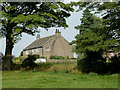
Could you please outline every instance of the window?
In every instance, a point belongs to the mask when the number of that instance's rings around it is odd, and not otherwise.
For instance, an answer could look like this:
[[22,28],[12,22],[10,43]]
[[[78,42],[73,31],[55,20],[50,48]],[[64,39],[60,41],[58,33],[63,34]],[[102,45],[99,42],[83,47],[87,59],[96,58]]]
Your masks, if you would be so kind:
[[41,50],[38,48],[37,47],[36,52],[39,52]]
[[29,51],[26,51],[27,56],[29,53]]
[[35,49],[33,49],[32,52],[33,54],[35,51]]
[[46,51],[49,51],[49,47],[46,47]]

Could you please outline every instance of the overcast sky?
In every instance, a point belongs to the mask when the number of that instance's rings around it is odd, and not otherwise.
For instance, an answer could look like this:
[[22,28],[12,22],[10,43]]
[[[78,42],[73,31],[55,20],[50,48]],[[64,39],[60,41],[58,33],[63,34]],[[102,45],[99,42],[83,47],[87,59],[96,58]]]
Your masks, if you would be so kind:
[[[65,29],[63,28],[51,28],[47,30],[49,31],[43,30],[45,29],[40,29],[41,32],[40,33],[41,38],[44,37],[49,36],[55,34],[55,30],[58,29],[60,30],[63,37],[69,42],[72,42],[70,41],[75,40],[75,36],[77,35],[79,31],[74,29],[74,27],[80,24],[80,19],[82,16],[82,12],[75,12],[71,13],[71,16],[67,19],[67,23],[69,26],[69,27]],[[26,35],[28,34],[23,33],[22,39],[17,43],[14,45],[13,52],[12,54],[16,56],[19,56],[21,51],[31,43],[35,40],[36,40],[36,36]],[[0,52],[4,53],[5,51],[5,39],[0,39]],[[69,2],[71,0],[65,0],[65,3]]]

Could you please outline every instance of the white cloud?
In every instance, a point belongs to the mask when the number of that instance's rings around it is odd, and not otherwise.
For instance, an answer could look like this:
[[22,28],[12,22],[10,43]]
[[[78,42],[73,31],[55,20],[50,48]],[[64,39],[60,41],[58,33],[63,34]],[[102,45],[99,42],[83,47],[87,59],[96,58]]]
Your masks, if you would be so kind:
[[80,0],[64,0],[64,3],[70,3],[72,1],[76,2]]

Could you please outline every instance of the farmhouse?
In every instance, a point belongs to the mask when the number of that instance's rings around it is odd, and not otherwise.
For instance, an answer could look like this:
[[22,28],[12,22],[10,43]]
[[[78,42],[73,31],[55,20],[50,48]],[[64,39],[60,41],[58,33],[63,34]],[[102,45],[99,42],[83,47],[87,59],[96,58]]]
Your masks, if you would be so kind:
[[68,57],[73,58],[72,46],[68,44],[70,43],[62,36],[60,31],[57,29],[56,30],[56,31],[54,35],[42,38],[40,38],[40,35],[37,35],[36,40],[26,47],[23,51],[23,56],[26,56],[30,54],[35,55],[35,54],[41,56],[47,57],[48,60],[50,57],[51,56],[55,56],[53,55],[65,57],[70,56]]

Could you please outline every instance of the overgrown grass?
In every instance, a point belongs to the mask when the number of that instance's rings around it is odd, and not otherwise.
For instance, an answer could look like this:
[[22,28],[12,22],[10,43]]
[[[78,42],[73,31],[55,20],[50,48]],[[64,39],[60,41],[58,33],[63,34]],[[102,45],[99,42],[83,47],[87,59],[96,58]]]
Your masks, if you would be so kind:
[[94,73],[86,74],[70,73],[59,72],[57,73],[51,71],[45,72],[36,72],[28,71],[30,72],[21,71],[23,72],[19,71],[3,71],[2,74],[2,87],[5,88],[118,88],[118,74],[108,75],[98,75]]

